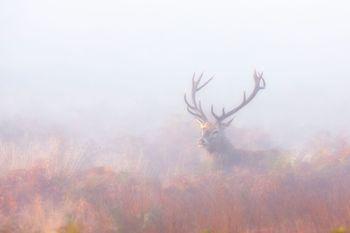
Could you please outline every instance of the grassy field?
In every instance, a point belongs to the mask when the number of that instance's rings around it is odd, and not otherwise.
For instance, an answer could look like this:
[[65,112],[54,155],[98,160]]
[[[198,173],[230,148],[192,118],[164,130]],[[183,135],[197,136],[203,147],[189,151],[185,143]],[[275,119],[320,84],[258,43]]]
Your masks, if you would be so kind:
[[[156,138],[163,138],[163,141],[139,137],[123,136],[113,137],[102,145],[95,141],[84,140],[80,141],[69,139],[56,133],[48,133],[34,136],[30,134],[17,135],[12,138],[2,136],[0,147],[1,168],[0,183],[0,233],[75,233],[79,232],[154,233],[273,233],[304,233],[345,232],[350,225],[350,141],[345,137],[320,136],[313,139],[298,150],[286,151],[282,159],[272,162],[269,170],[257,171],[253,168],[234,168],[227,174],[208,169],[203,153],[194,146],[194,136],[185,124],[171,132],[167,129],[162,130],[168,134],[167,140],[161,131]],[[255,137],[251,147],[266,147],[266,142]],[[241,138],[242,146],[252,134],[246,132]]]

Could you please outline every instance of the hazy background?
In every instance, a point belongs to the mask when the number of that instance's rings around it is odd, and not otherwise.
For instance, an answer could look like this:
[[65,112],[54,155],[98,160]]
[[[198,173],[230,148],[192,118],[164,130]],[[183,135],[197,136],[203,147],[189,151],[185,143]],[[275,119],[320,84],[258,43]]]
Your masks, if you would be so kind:
[[243,89],[251,90],[253,69],[264,71],[268,87],[251,104],[236,117],[235,125],[239,127],[260,128],[271,133],[276,140],[285,142],[291,139],[299,139],[317,131],[345,132],[350,129],[350,79],[349,75],[350,31],[350,5],[347,1],[303,0],[241,0],[237,1],[137,0],[96,1],[86,0],[0,0],[0,118],[2,123],[27,121],[73,127],[88,131],[109,132],[117,129],[136,133],[145,132],[173,118],[191,120],[184,108],[183,93],[188,90],[193,72],[205,72],[208,76],[215,75],[215,79],[208,88],[202,98],[207,107],[213,102],[218,108],[224,106],[228,108],[240,102]]

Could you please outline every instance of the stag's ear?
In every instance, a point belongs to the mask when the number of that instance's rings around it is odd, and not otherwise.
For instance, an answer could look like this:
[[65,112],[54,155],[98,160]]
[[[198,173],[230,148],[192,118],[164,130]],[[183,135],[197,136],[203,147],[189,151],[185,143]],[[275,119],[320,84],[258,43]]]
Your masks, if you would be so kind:
[[224,122],[218,123],[220,127],[225,128],[229,127],[233,121],[234,120],[234,116],[233,118],[226,122]]

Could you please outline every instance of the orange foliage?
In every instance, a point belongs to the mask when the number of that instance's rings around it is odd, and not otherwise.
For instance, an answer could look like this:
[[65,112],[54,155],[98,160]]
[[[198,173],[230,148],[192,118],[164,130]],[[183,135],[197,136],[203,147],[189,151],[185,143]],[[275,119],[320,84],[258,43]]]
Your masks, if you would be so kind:
[[[157,161],[159,167],[147,166],[152,172],[146,172],[138,167],[134,170],[120,169],[97,165],[74,169],[69,168],[69,172],[59,169],[46,161],[20,169],[12,169],[0,177],[0,233],[30,233],[34,232],[53,233],[96,233],[184,233],[293,233],[298,232],[303,233],[344,232],[350,225],[350,146],[347,139],[324,137],[316,138],[291,162],[284,162],[269,170],[259,171],[247,168],[236,168],[228,173],[209,171],[201,167],[199,161],[195,160],[198,150],[189,143],[183,150],[177,146],[190,141],[182,137],[185,132],[171,138],[179,140],[177,144],[170,140],[162,142],[166,146],[154,145],[148,148],[134,148],[124,145],[125,150],[120,149],[120,154],[136,153],[131,157],[132,161],[147,162]],[[138,151],[142,155],[148,155],[149,161],[141,160]],[[75,168],[77,163],[69,163]]]
[[[102,167],[89,169],[75,173],[73,177],[57,177],[44,168],[36,167],[27,170],[15,171],[0,180],[0,216],[10,216],[1,220],[1,232],[38,232],[37,230],[50,229],[47,219],[54,210],[61,211],[59,225],[52,224],[54,232],[85,232],[119,232],[132,233],[143,232],[156,233],[167,232],[171,233],[186,232],[289,232],[329,232],[337,226],[350,226],[350,192],[348,167],[344,165],[326,173],[318,170],[311,173],[303,173],[297,168],[278,173],[267,173],[263,174],[249,170],[236,169],[229,174],[212,173],[205,175],[171,176],[165,181],[139,175],[135,173],[117,172]],[[68,206],[64,210],[58,206]]]

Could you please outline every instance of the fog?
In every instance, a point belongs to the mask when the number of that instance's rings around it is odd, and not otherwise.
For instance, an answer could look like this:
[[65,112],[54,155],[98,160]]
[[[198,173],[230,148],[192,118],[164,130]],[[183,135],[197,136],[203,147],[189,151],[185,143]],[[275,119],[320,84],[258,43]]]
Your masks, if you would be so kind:
[[192,74],[204,72],[207,78],[215,74],[215,79],[201,95],[206,110],[212,103],[218,108],[235,106],[241,101],[243,89],[249,91],[253,86],[252,75],[254,70],[263,71],[267,86],[250,105],[237,115],[234,124],[238,127],[263,129],[279,142],[303,138],[318,131],[347,132],[350,127],[350,96],[349,89],[350,16],[348,12],[350,5],[347,1],[285,0],[214,1],[156,0],[143,1],[137,0],[102,1],[80,0],[33,0],[29,0],[0,1],[0,119],[4,122],[28,121],[41,122],[104,132],[113,131],[116,127],[137,134],[158,127],[170,119],[193,120],[186,112],[183,97],[185,90],[189,90]]
[[[350,47],[350,2],[343,0],[235,0],[231,1],[185,0],[0,0],[0,232],[25,233],[51,232],[122,233],[235,232],[279,232],[290,233],[349,232],[350,226],[350,91],[349,61]],[[242,101],[244,89],[249,93],[253,88],[254,69],[265,74],[266,89],[260,91],[254,100],[236,115],[231,127],[224,131],[209,124],[202,124],[202,132],[186,109],[184,93],[190,91],[192,75],[204,73],[204,80],[214,76],[214,80],[199,94],[204,109],[209,113],[212,103],[216,110],[233,108]]]

